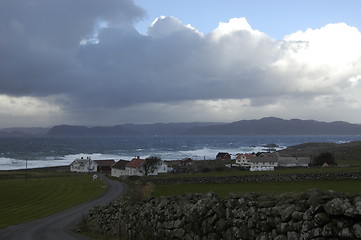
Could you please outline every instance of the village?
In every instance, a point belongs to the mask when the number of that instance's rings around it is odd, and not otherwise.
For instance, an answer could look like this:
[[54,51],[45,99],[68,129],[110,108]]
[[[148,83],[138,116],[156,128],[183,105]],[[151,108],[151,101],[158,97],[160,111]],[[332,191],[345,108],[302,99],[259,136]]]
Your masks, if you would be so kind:
[[[70,172],[101,173],[105,173],[109,174],[113,177],[156,175],[171,172],[175,172],[175,165],[179,166],[191,168],[194,163],[201,160],[194,160],[191,158],[185,158],[179,161],[164,161],[159,158],[154,157],[142,159],[138,156],[130,160],[121,160],[115,161],[114,159],[100,160],[94,160],[89,157],[82,157],[74,160],[70,165]],[[240,168],[251,171],[273,171],[278,167],[308,167],[311,161],[311,157],[285,157],[281,156],[276,152],[248,153],[238,153],[234,155],[226,152],[219,152],[215,157],[214,161],[223,162],[224,167],[229,168]]]

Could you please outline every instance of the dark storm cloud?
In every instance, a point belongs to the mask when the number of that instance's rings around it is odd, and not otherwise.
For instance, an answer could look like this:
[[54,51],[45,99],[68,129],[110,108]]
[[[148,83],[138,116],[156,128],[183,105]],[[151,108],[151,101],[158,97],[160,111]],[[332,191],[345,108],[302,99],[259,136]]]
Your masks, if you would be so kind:
[[[193,112],[201,112],[207,105],[209,114],[216,104],[222,110],[229,99],[241,99],[242,110],[272,105],[271,112],[277,110],[285,112],[290,110],[282,107],[287,100],[292,99],[293,105],[306,106],[304,99],[308,100],[314,98],[317,103],[327,99],[337,99],[338,93],[348,99],[356,99],[359,95],[361,74],[359,61],[361,54],[360,43],[361,35],[358,30],[343,24],[328,25],[324,28],[291,34],[281,41],[277,41],[251,27],[245,18],[232,19],[227,23],[222,23],[215,30],[208,34],[201,33],[191,26],[185,25],[173,17],[159,17],[149,27],[147,35],[139,34],[134,28],[134,23],[145,15],[131,0],[34,0],[30,1],[10,0],[1,0],[0,5],[0,95],[35,97],[43,101],[49,98],[55,100],[49,105],[57,105],[62,111],[80,114],[84,112],[85,119],[95,111],[104,112],[115,110],[121,111],[137,109],[144,111],[148,107],[165,109],[163,102],[170,109],[186,112],[195,100],[199,101]],[[231,103],[234,116],[239,108],[237,101]],[[201,102],[212,99],[213,103]],[[168,103],[179,104],[176,108]],[[338,41],[337,36],[346,36]],[[326,99],[324,95],[333,95]],[[226,101],[217,102],[220,98]]]
[[75,54],[78,50],[81,40],[91,36],[96,25],[100,21],[105,21],[114,28],[133,29],[133,22],[143,16],[143,11],[134,5],[132,1],[104,0],[100,1],[92,0],[56,0],[52,1],[40,0],[29,1],[11,0],[0,1],[0,57],[1,61],[0,68],[0,93],[17,96],[45,96],[55,94],[71,92],[71,89],[76,89],[87,83],[87,77],[91,73],[81,60],[76,58]]
[[[245,85],[252,89],[258,88],[265,77],[264,65],[269,64],[274,58],[272,51],[275,47],[272,40],[263,35],[256,42],[251,42],[253,36],[246,31],[218,40],[212,35],[205,36],[194,29],[184,25],[178,20],[174,18],[159,18],[149,29],[149,33],[146,37],[131,29],[121,29],[105,28],[100,31],[98,37],[100,43],[81,46],[77,56],[79,60],[92,70],[88,79],[91,85],[75,97],[86,95],[99,96],[85,102],[93,106],[98,104],[122,106],[137,103],[227,98],[238,98],[243,91],[243,97],[265,94],[261,87],[258,92],[246,90]],[[234,44],[238,41],[243,44]],[[266,91],[271,92],[271,87]],[[82,101],[79,98],[76,102]]]
[[[80,106],[119,107],[137,103],[237,97],[242,84],[250,84],[258,79],[262,79],[262,70],[256,68],[269,58],[253,51],[254,46],[249,46],[253,40],[251,33],[244,31],[219,41],[212,41],[212,36],[205,36],[174,18],[160,18],[150,26],[148,36],[141,35],[133,27],[133,22],[143,16],[143,12],[130,1],[107,0],[103,1],[87,0],[79,1],[61,0],[53,1],[37,0],[28,2],[8,0],[0,3],[1,26],[0,33],[3,37],[0,43],[1,58],[3,62],[0,67],[0,93],[13,96],[47,96],[61,94],[67,97],[69,106],[80,107]],[[256,43],[257,48],[270,46],[269,39],[265,38]],[[233,46],[238,40],[244,43],[235,50]],[[95,28],[101,23],[106,24],[105,28]],[[95,38],[97,44],[91,41]],[[239,55],[233,55],[237,50]],[[257,61],[257,66],[251,61]]]

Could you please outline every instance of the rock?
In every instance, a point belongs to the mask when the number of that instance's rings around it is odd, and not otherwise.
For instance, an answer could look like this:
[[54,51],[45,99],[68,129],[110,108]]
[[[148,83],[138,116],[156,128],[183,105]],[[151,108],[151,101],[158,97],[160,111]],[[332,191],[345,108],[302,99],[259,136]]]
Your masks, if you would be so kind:
[[216,232],[220,232],[224,230],[226,226],[226,222],[224,218],[220,218],[222,219],[219,219],[215,225],[215,228]]
[[295,211],[295,207],[296,206],[292,205],[288,207],[282,212],[281,217],[282,222],[287,222],[291,220],[292,216],[292,215]]
[[324,205],[324,208],[327,214],[335,216],[342,215],[349,209],[351,208],[351,206],[350,202],[346,199],[335,198],[328,202]]
[[226,240],[236,240],[235,235],[232,230],[232,228],[228,228],[223,235],[223,239]]
[[287,240],[299,240],[300,238],[299,234],[298,233],[293,231],[294,232],[288,232],[287,235]]
[[260,235],[256,237],[256,240],[269,240],[270,239],[267,233],[260,233],[262,234],[258,234]]
[[302,212],[300,212],[296,211],[292,213],[291,217],[293,221],[297,222],[303,220],[304,213]]
[[185,233],[186,232],[182,229],[175,229],[173,232],[174,237],[179,238],[177,239],[182,239],[182,238]]
[[315,222],[317,226],[323,226],[330,222],[330,218],[327,214],[322,212],[323,213],[317,213],[314,217]]
[[278,235],[278,236],[273,239],[275,240],[287,240],[287,236],[285,235]]
[[353,225],[353,228],[352,226],[355,236],[355,237],[360,238],[361,238],[361,223],[357,223]]
[[269,200],[267,201],[263,201],[259,203],[259,207],[262,208],[270,208],[275,206],[275,201]]
[[312,238],[314,238],[322,236],[322,229],[320,228],[314,228],[309,231],[311,239]]
[[217,233],[212,233],[208,234],[208,235],[206,239],[209,240],[219,240],[219,237]]
[[338,234],[335,234],[336,231],[334,230],[336,230],[334,226],[330,223],[329,223],[325,225],[322,230],[322,236],[325,237],[329,237],[337,235]]
[[352,233],[348,227],[346,227],[342,229],[341,232],[339,232],[338,236],[342,238],[352,238],[353,234]]

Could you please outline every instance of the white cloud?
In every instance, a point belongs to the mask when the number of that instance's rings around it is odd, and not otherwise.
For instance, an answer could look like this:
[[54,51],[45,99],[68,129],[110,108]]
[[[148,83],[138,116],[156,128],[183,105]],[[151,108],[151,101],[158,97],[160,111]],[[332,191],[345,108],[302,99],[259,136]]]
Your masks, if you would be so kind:
[[231,35],[235,33],[243,32],[247,32],[257,38],[258,37],[263,37],[266,35],[261,32],[257,30],[254,30],[248,22],[246,18],[231,18],[228,23],[222,22],[220,22],[217,28],[211,32],[211,35],[213,39],[219,40],[223,37]]
[[361,40],[361,34],[359,30],[343,23],[337,24],[329,24],[322,28],[313,30],[309,29],[304,32],[300,31],[285,37],[284,41],[283,56],[277,61],[274,64],[281,73],[287,76],[293,77],[294,86],[301,91],[319,92],[323,90],[328,92],[337,91],[341,88],[345,87],[345,81],[360,73],[361,47],[359,43]]
[[180,20],[176,18],[171,16],[171,17],[162,16],[155,19],[148,28],[148,35],[153,37],[156,38],[162,38],[171,36],[173,34],[184,34],[189,31],[190,32],[195,33],[201,36],[202,36],[202,33],[201,33],[195,28],[191,25],[190,24],[184,25]]

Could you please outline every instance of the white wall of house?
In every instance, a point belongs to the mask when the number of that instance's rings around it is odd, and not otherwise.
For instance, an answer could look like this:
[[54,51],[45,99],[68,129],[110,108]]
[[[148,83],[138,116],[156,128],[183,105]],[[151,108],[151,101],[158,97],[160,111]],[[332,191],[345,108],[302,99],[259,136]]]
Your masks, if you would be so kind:
[[251,168],[260,167],[276,167],[278,166],[278,162],[276,161],[268,161],[264,160],[266,161],[251,161]]
[[[130,167],[125,167],[125,170],[114,168],[111,169],[111,176],[117,177],[124,176],[143,176],[144,174],[142,170],[142,166],[140,166],[136,168]],[[157,167],[153,172],[148,173],[148,175],[157,175],[160,173],[164,173],[168,172],[168,167],[166,163],[162,161],[161,161],[159,165]]]
[[156,170],[157,173],[164,173],[168,172],[168,166],[165,162],[161,161],[161,162]]
[[125,170],[125,175],[130,176],[142,176],[144,175],[140,168],[138,168],[126,167]]
[[111,170],[111,176],[116,177],[125,176],[126,174],[126,173],[125,169],[121,169],[113,168]]
[[310,157],[279,157],[279,166],[288,167],[308,167],[310,163]]
[[249,160],[250,159],[248,159],[244,157],[245,158],[237,159],[236,160],[236,164],[237,164],[241,166],[250,166],[251,164]]

